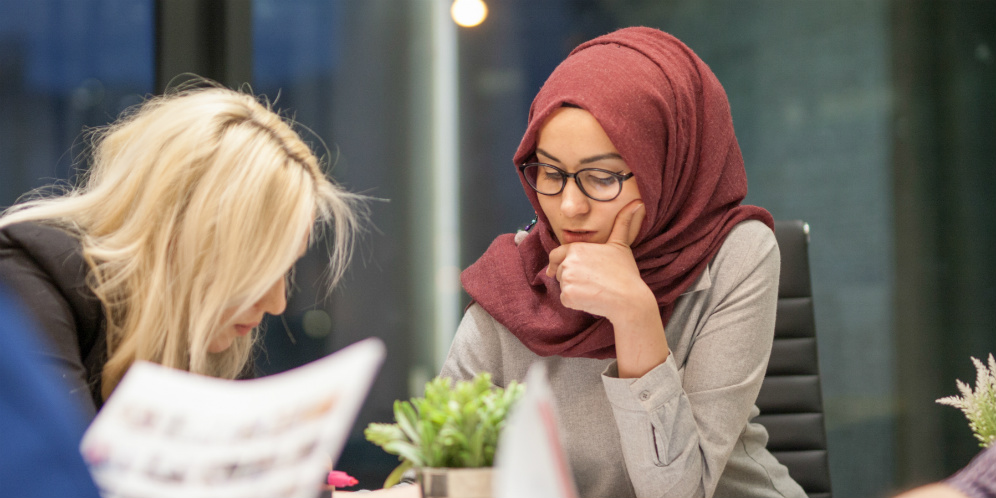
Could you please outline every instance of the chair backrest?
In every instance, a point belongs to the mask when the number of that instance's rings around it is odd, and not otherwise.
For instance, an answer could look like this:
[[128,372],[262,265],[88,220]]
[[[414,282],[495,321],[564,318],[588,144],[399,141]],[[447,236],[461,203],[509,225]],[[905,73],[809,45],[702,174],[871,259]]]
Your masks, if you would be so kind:
[[830,498],[831,492],[822,396],[817,354],[817,346],[808,254],[809,226],[801,221],[775,221],[775,232],[781,255],[781,269],[774,343],[767,371],[757,402],[761,415],[753,420],[765,426],[769,434],[768,448],[777,459],[788,468],[790,474],[803,488],[810,498]]

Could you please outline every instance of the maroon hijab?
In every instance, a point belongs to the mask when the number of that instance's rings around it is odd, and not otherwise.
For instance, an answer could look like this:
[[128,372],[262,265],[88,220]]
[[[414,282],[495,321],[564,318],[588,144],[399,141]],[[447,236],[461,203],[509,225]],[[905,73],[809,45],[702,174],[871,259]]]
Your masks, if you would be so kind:
[[[740,205],[748,190],[742,155],[735,137],[729,105],[724,90],[708,66],[677,38],[652,28],[625,28],[581,44],[555,69],[531,104],[527,129],[514,158],[515,166],[534,160],[538,129],[553,111],[567,104],[582,108],[593,114],[635,175],[647,215],[632,248],[641,276],[656,296],[663,322],[667,326],[675,300],[697,280],[735,225],[747,219],[757,219],[773,227],[771,215],[760,207]],[[532,351],[541,356],[608,358],[615,357],[613,325],[606,319],[562,306],[558,281],[545,275],[549,252],[559,245],[533,191],[519,174],[521,183],[538,216],[538,223],[518,246],[510,233],[497,238],[481,258],[461,274],[462,283],[470,296]]]

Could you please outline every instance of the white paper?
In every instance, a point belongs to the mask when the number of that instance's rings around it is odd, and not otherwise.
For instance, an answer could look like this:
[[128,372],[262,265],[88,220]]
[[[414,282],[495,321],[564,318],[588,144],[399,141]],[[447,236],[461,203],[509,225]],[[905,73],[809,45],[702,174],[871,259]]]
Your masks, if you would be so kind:
[[537,362],[530,367],[525,380],[526,389],[522,398],[517,402],[499,439],[495,459],[497,474],[494,483],[494,494],[496,498],[577,498],[577,490],[561,442],[558,429],[555,403],[547,377],[545,363]]
[[235,498],[318,497],[330,458],[336,461],[386,352],[381,340],[372,338],[357,343],[331,355],[295,369],[265,378],[241,381],[220,380],[141,361],[133,365],[85,433],[80,449],[104,498]]

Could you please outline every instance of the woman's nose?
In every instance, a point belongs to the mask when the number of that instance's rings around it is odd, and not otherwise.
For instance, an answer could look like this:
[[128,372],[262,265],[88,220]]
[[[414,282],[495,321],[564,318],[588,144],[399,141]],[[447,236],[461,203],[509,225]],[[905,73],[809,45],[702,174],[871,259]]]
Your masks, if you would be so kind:
[[286,308],[286,289],[285,278],[280,278],[255,305],[260,310],[274,316],[282,314]]
[[569,180],[561,193],[561,208],[562,214],[568,217],[573,217],[585,214],[589,211],[589,199],[580,189],[576,182]]

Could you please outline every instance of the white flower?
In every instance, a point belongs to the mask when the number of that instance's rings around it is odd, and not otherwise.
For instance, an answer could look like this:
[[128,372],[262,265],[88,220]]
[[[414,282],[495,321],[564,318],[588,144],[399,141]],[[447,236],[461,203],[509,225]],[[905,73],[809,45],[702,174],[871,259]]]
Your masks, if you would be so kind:
[[959,380],[955,381],[961,396],[950,396],[938,399],[936,403],[952,406],[961,410],[969,421],[969,426],[982,447],[986,448],[992,445],[996,439],[996,360],[991,353],[988,358],[988,367],[979,360],[973,357],[971,359],[976,368],[977,376],[974,390],[967,384]]

